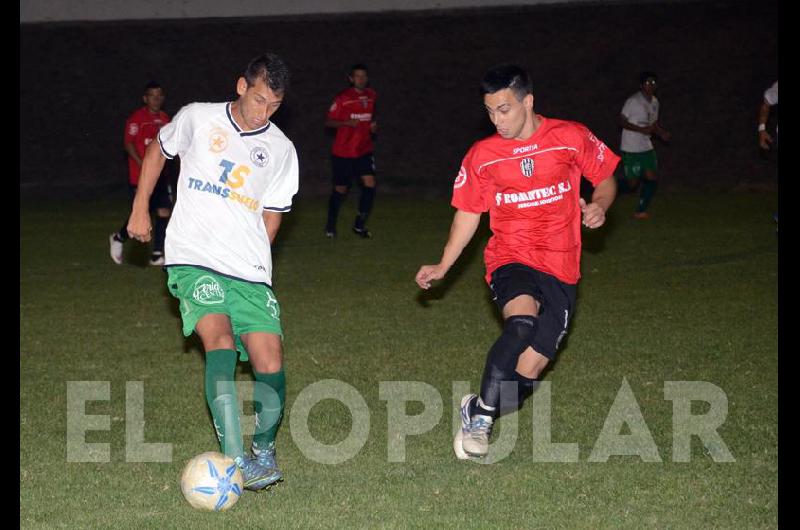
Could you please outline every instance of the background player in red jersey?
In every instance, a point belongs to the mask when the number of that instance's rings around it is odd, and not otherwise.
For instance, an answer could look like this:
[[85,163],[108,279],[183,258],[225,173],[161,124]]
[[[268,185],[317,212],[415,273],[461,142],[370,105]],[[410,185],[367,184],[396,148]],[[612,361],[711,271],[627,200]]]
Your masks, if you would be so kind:
[[370,232],[364,225],[373,205],[376,185],[372,135],[377,132],[377,123],[374,116],[377,93],[368,86],[369,82],[367,67],[362,64],[355,64],[350,68],[349,77],[351,87],[339,93],[335,98],[327,114],[325,126],[336,129],[336,134],[332,148],[331,162],[333,179],[333,188],[329,201],[328,215],[325,231],[327,237],[335,237],[337,232],[336,225],[340,207],[355,178],[361,187],[361,194],[353,229],[354,233],[365,238],[372,237]]
[[[144,106],[133,112],[126,122],[124,136],[124,149],[128,155],[129,183],[131,201],[135,195],[138,185],[142,162],[147,146],[152,142],[160,129],[170,121],[169,116],[161,110],[165,99],[163,88],[156,81],[151,81],[145,87],[143,96]],[[172,202],[170,197],[169,180],[165,170],[158,182],[150,200],[150,211],[156,214],[152,253],[149,263],[155,266],[164,265],[164,245],[166,229],[171,212]],[[120,230],[109,236],[111,259],[118,264],[123,264],[123,243],[130,238],[127,229],[128,219],[126,218]]]
[[[453,441],[457,458],[484,457],[488,452],[488,440],[494,420],[503,412],[517,409],[531,392],[540,373],[555,357],[559,344],[565,335],[575,305],[576,285],[580,277],[581,223],[590,229],[604,225],[606,212],[616,196],[616,184],[613,173],[620,159],[582,124],[549,118],[534,113],[532,86],[527,72],[515,65],[503,65],[492,69],[484,76],[481,85],[485,108],[498,133],[475,143],[467,153],[455,181],[451,204],[457,209],[443,254],[438,264],[421,266],[414,280],[422,289],[429,289],[432,281],[442,279],[478,229],[481,214],[488,211],[493,235],[485,248],[486,278],[504,321],[503,332],[488,352],[479,394],[467,394],[461,401],[462,427]],[[595,187],[589,205],[579,196],[581,175],[586,177]]]

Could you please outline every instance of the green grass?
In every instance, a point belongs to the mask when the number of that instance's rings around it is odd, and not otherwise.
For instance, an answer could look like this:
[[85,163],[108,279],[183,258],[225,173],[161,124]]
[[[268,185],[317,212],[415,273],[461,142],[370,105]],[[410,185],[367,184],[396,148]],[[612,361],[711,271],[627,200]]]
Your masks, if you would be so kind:
[[[286,331],[287,415],[278,436],[279,458],[287,480],[266,493],[246,493],[232,510],[223,514],[196,513],[181,497],[178,482],[183,464],[195,454],[217,448],[202,392],[203,359],[195,340],[182,338],[176,305],[165,289],[163,271],[146,266],[146,249],[131,243],[126,248],[129,265],[115,266],[108,257],[107,238],[128,206],[117,201],[22,204],[20,240],[20,515],[22,528],[333,528],[773,528],[777,526],[777,243],[771,216],[777,198],[771,194],[693,194],[658,194],[650,222],[632,220],[633,197],[619,198],[604,229],[586,234],[578,308],[560,358],[546,374],[552,392],[551,441],[580,444],[578,463],[534,462],[531,400],[518,414],[518,440],[510,456],[489,466],[455,460],[451,445],[454,382],[465,381],[477,388],[486,351],[501,330],[484,282],[481,252],[488,234],[484,227],[442,286],[422,295],[412,280],[419,265],[438,260],[453,215],[446,199],[426,201],[379,196],[371,225],[375,239],[361,241],[345,230],[352,217],[353,196],[343,210],[338,241],[323,238],[324,200],[303,198],[285,219],[276,253],[274,280]],[[288,424],[299,392],[325,378],[353,385],[368,404],[370,425],[366,442],[353,458],[336,465],[318,463],[303,454]],[[729,414],[718,431],[736,462],[716,463],[694,437],[689,463],[672,461],[672,402],[664,399],[664,381],[706,381],[725,391]],[[442,399],[444,413],[432,430],[406,439],[406,462],[388,461],[387,404],[379,395],[381,381],[418,381],[433,386]],[[624,379],[628,382],[657,449],[660,462],[645,463],[637,456],[613,456],[605,463],[587,461]],[[87,432],[86,442],[110,444],[110,463],[67,462],[67,381],[110,381],[110,400],[87,402],[86,414],[110,416],[110,430]],[[145,442],[172,444],[172,462],[126,463],[126,381],[144,381]],[[353,422],[343,404],[328,398],[310,409],[308,430],[323,444],[343,442]],[[704,414],[710,405],[697,402],[692,414]],[[407,413],[420,414],[422,405],[410,401]],[[249,368],[240,366],[239,379],[250,380]],[[512,424],[500,419],[496,435]]]

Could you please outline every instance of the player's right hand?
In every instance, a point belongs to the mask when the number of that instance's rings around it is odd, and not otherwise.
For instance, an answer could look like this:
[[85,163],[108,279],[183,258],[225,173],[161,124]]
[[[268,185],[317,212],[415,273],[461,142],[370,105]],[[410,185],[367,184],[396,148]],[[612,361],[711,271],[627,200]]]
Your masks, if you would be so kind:
[[127,230],[130,237],[142,242],[148,242],[151,238],[152,226],[149,212],[142,213],[135,211],[133,211],[129,219]]
[[770,134],[766,131],[759,131],[758,135],[759,145],[761,149],[768,150],[770,149],[770,145],[773,141]]
[[419,270],[415,277],[415,280],[419,287],[428,290],[431,286],[431,281],[442,279],[445,275],[446,272],[440,264],[435,265],[423,265]]

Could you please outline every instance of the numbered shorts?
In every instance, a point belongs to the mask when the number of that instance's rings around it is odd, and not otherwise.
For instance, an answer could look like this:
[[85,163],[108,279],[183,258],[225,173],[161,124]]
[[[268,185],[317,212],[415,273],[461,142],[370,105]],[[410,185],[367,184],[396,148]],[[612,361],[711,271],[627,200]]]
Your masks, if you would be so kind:
[[509,301],[523,294],[531,296],[540,303],[536,332],[531,344],[534,349],[551,360],[554,360],[561,340],[566,336],[569,321],[572,316],[576,298],[576,285],[567,284],[548,274],[519,263],[511,263],[500,267],[492,273],[490,287],[495,302],[501,311]]
[[621,152],[625,179],[639,179],[644,177],[646,169],[657,174],[658,167],[655,149],[648,151],[636,153]]
[[271,289],[267,285],[240,280],[221,275],[209,270],[191,266],[169,266],[167,270],[168,274],[168,288],[171,294],[180,301],[180,311],[183,324],[182,329],[184,336],[190,336],[200,319],[208,314],[226,314],[230,319],[237,349],[240,354],[240,360],[244,361],[248,359],[247,353],[240,336],[252,332],[264,332],[283,336],[280,319],[280,306]]
[[349,188],[352,184],[353,180],[360,183],[360,177],[367,175],[375,175],[375,171],[374,158],[371,152],[360,157],[352,158],[339,157],[334,155],[331,156],[331,163],[334,186],[345,186]]

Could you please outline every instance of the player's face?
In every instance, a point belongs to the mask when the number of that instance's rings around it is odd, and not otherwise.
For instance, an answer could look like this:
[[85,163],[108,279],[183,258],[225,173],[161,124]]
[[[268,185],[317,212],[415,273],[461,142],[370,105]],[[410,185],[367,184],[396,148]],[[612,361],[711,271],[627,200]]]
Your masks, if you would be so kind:
[[354,87],[358,90],[363,90],[367,85],[369,81],[367,71],[359,69],[353,71],[349,78]]
[[242,76],[237,83],[237,92],[240,96],[234,110],[238,123],[247,131],[258,129],[266,125],[271,117],[278,109],[282,102],[284,94],[280,92],[275,92],[267,85],[263,79],[258,79],[254,85],[248,85],[246,80]]
[[146,90],[145,94],[143,96],[143,100],[148,110],[153,113],[157,113],[161,110],[165,97],[163,89],[159,88],[151,88]]
[[495,126],[498,133],[502,138],[523,140],[529,137],[533,132],[532,112],[533,104],[533,96],[529,93],[520,101],[511,89],[507,88],[491,94],[484,94],[484,104],[490,119]]
[[643,92],[647,97],[651,97],[655,94],[657,87],[657,82],[654,78],[649,78],[643,82],[641,86]]

